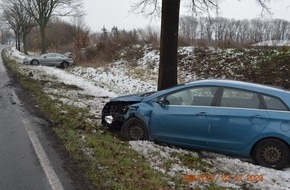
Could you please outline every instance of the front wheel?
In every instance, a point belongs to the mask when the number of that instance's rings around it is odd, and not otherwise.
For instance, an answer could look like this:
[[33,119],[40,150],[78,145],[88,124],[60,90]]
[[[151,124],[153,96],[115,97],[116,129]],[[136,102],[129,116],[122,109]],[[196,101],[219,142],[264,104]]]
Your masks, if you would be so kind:
[[132,118],[130,119],[124,123],[121,130],[121,134],[124,140],[148,140],[148,131],[146,125],[141,119],[136,118]]
[[271,138],[267,139],[265,139],[261,141],[257,144],[253,150],[253,157],[256,163],[263,166],[276,169],[282,169],[289,163],[290,153],[288,145],[286,144],[282,141],[277,139]]

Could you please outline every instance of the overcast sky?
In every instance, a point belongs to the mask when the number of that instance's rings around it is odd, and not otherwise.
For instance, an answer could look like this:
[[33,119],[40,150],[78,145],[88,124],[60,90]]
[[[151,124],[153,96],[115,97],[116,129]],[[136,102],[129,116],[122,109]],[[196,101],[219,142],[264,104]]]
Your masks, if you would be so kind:
[[[85,20],[86,25],[94,32],[99,32],[104,25],[109,31],[113,26],[117,26],[120,29],[125,29],[127,30],[141,28],[145,28],[150,25],[154,27],[159,27],[160,23],[160,19],[145,18],[142,14],[137,15],[129,11],[132,9],[130,8],[131,2],[136,2],[139,0],[84,0],[85,9],[86,13]],[[220,4],[220,16],[228,18],[241,19],[245,19],[260,18],[261,8],[257,4],[255,0],[223,0]],[[290,21],[290,0],[272,0],[273,2],[269,5],[274,15],[267,15],[266,18],[279,18],[284,19]],[[182,4],[182,8],[181,15],[189,14],[185,10]]]

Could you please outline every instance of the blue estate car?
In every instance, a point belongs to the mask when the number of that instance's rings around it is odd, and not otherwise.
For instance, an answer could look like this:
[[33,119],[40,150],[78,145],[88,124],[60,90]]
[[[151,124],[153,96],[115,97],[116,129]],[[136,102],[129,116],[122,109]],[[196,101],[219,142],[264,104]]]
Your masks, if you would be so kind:
[[225,80],[199,80],[157,92],[118,97],[113,99],[104,106],[102,114],[103,123],[111,127],[120,128],[123,138],[127,140],[151,140],[157,142],[162,142],[190,148],[205,150],[234,155],[242,157],[252,157],[256,163],[270,168],[281,169],[289,165],[290,155],[289,147],[290,143],[290,91],[262,85],[237,81]]

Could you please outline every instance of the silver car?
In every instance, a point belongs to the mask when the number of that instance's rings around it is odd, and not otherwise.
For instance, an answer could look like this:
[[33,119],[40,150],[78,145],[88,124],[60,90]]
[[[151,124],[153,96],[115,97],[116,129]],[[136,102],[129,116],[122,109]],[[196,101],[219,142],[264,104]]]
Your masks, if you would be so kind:
[[73,60],[62,54],[56,53],[46,53],[48,54],[43,54],[39,56],[35,57],[27,57],[23,59],[23,64],[38,65],[53,66],[62,67],[60,68],[65,68],[73,64]]

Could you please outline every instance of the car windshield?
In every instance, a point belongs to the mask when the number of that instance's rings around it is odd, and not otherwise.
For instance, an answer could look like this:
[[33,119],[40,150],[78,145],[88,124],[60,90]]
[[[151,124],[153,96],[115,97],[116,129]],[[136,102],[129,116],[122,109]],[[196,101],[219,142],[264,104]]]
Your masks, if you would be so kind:
[[146,97],[149,96],[157,91],[155,91],[151,92],[142,93],[138,96],[142,97]]
[[147,97],[152,95],[156,93],[161,93],[161,94],[165,91],[178,87],[185,85],[187,84],[183,83],[181,84],[179,84],[175,86],[167,88],[168,89],[165,89],[157,91],[148,92],[139,94],[140,97]]

